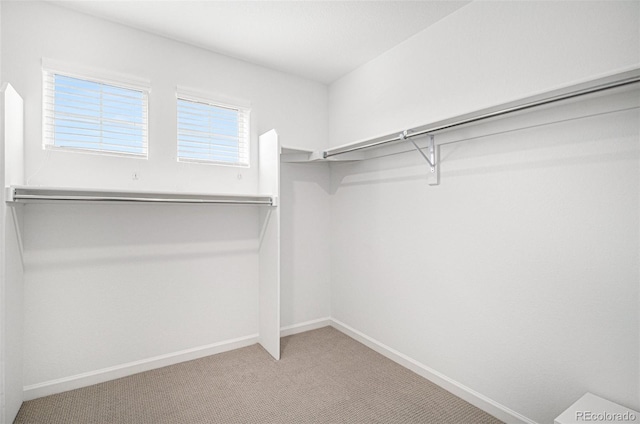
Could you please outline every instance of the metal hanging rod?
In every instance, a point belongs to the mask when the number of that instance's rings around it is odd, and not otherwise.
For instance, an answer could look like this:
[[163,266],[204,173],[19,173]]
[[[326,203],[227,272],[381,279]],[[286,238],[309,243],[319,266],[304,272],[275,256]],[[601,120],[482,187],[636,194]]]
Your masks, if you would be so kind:
[[136,203],[211,204],[246,205],[259,205],[276,206],[276,200],[270,196],[216,195],[204,195],[175,193],[131,192],[104,191],[100,190],[95,191],[36,187],[8,187],[7,192],[7,202],[57,201],[95,202]]
[[323,159],[347,153],[380,146],[390,143],[406,140],[412,141],[412,138],[488,119],[553,103],[628,85],[640,82],[640,69],[633,70],[597,79],[565,88],[552,91],[539,95],[529,97],[445,120],[440,121],[413,129],[404,131],[397,135],[391,135],[370,140],[361,144],[323,151]]

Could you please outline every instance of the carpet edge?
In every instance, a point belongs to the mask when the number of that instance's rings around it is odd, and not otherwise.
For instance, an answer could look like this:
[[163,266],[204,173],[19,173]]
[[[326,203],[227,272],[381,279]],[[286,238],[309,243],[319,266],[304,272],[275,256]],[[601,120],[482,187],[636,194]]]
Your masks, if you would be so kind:
[[331,318],[331,326],[337,330],[352,338],[377,352],[389,359],[414,372],[469,403],[506,423],[521,424],[538,424],[538,423],[485,396],[431,368],[363,333],[334,318]]
[[258,334],[250,335],[174,352],[114,366],[30,385],[23,387],[23,400],[27,401],[46,396],[80,388],[167,366],[245,347],[258,343]]

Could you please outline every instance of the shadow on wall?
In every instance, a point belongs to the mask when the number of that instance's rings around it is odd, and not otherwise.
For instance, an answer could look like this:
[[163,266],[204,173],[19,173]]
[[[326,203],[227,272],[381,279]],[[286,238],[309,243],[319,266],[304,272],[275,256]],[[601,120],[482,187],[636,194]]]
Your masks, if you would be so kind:
[[32,204],[25,208],[24,238],[25,262],[30,272],[45,269],[71,268],[144,262],[193,260],[236,255],[257,254],[259,231],[258,207],[252,206],[186,205],[40,204]]

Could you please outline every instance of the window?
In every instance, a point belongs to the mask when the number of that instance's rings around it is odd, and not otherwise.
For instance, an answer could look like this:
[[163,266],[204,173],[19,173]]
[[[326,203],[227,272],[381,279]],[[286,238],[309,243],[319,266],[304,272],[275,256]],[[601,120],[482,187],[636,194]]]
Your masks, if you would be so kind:
[[178,126],[177,143],[178,161],[189,161],[249,167],[249,118],[250,112],[248,108],[217,103],[178,94],[177,104]]
[[148,90],[88,77],[80,76],[44,69],[43,74],[43,138],[44,148],[53,148],[107,154],[147,157],[148,151]]

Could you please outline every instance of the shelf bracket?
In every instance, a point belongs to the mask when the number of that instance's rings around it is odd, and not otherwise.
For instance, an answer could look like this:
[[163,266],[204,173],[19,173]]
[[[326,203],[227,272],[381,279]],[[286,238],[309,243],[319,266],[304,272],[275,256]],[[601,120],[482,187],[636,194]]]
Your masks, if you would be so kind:
[[411,142],[415,148],[427,162],[429,164],[431,173],[434,178],[430,178],[430,185],[437,185],[438,183],[437,161],[436,156],[436,148],[435,144],[434,135],[430,134],[429,135],[428,147],[429,153],[428,155],[424,153],[421,147],[415,142],[413,140],[407,129],[398,135],[400,140],[407,140]]
[[417,144],[411,139],[407,130],[406,130],[399,134],[399,138],[402,140],[408,140],[412,143],[415,148],[429,164],[431,168],[431,172],[434,173],[436,165],[435,154],[435,144],[433,135],[429,135],[429,146],[428,144],[429,152],[429,156],[427,156]]

